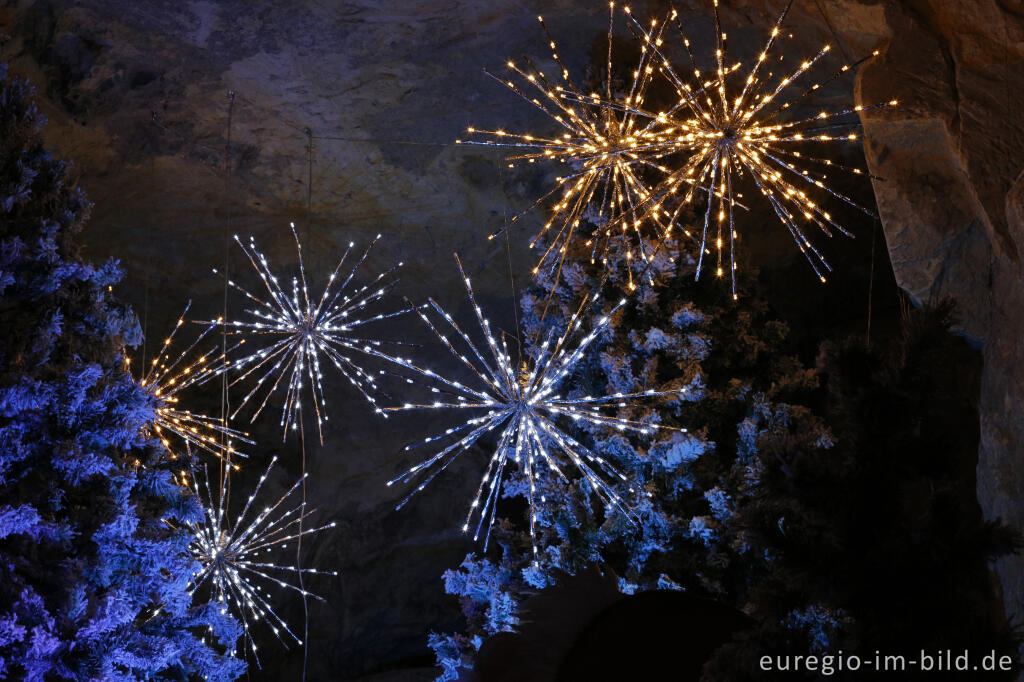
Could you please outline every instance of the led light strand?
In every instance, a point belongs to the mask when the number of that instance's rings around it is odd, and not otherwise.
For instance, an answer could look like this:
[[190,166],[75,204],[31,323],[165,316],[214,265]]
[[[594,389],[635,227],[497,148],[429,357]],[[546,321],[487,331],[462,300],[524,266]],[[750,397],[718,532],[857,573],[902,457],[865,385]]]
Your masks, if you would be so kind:
[[[518,366],[511,357],[503,335],[499,344],[477,302],[468,277],[455,257],[486,346],[483,350],[437,302],[432,299],[416,313],[472,378],[473,386],[447,378],[406,358],[380,355],[408,371],[406,382],[424,386],[438,398],[432,401],[385,408],[390,411],[424,410],[469,411],[472,415],[463,423],[406,448],[433,446],[434,452],[388,483],[409,483],[423,476],[414,489],[398,504],[399,510],[460,455],[488,434],[496,434],[497,441],[462,527],[467,533],[475,515],[479,515],[474,534],[475,541],[483,534],[486,547],[505,468],[516,465],[527,479],[530,508],[530,531],[536,560],[536,472],[545,465],[565,481],[567,467],[575,468],[605,504],[633,518],[629,496],[645,493],[605,457],[591,450],[555,422],[565,419],[642,435],[667,427],[608,414],[600,410],[626,407],[641,399],[672,397],[687,392],[687,388],[596,396],[570,397],[559,390],[585,355],[586,348],[608,328],[612,316],[624,305],[625,299],[596,321],[591,331],[574,343],[584,321],[584,312],[597,301],[587,297],[559,335],[553,328],[535,351]],[[431,310],[441,319],[436,322],[426,313]]]
[[171,459],[178,459],[176,440],[189,452],[194,447],[229,462],[234,455],[246,456],[235,449],[235,440],[253,444],[247,433],[230,427],[221,419],[179,408],[180,393],[223,373],[231,366],[230,354],[238,349],[245,341],[240,341],[229,348],[218,348],[219,342],[203,352],[199,348],[207,336],[219,323],[208,323],[193,341],[177,353],[173,348],[175,338],[185,321],[191,305],[189,301],[169,336],[164,340],[156,356],[150,363],[142,377],[137,380],[139,385],[153,397],[155,403],[154,434],[169,452]]
[[[542,17],[537,17],[549,40],[553,58],[560,69],[561,83],[555,84],[527,58],[525,69],[510,60],[506,66],[527,85],[487,73],[557,122],[562,130],[561,137],[514,133],[468,128],[469,139],[455,141],[460,144],[518,148],[521,152],[509,158],[510,166],[516,161],[553,161],[570,165],[571,171],[557,179],[556,187],[536,201],[531,209],[557,195],[550,218],[529,244],[533,249],[542,241],[547,245],[533,270],[536,275],[544,266],[554,272],[557,283],[570,244],[578,238],[590,249],[592,262],[608,263],[607,254],[617,237],[625,241],[628,259],[649,263],[653,257],[645,240],[649,228],[654,234],[668,236],[676,218],[655,201],[644,174],[669,171],[661,164],[669,139],[646,115],[635,115],[643,104],[654,73],[653,51],[644,46],[626,93],[613,97],[612,42],[614,6],[611,2],[608,33],[608,66],[603,93],[585,93],[573,80],[559,53]],[[585,220],[596,227],[592,232],[583,230],[580,223]],[[628,269],[628,289],[635,289],[632,269]],[[531,96],[524,87],[537,89],[542,97]]]
[[[705,256],[711,255],[709,240],[714,244],[717,276],[724,277],[724,252],[728,250],[728,268],[734,299],[736,295],[736,182],[743,178],[750,179],[788,231],[822,282],[831,266],[809,237],[808,226],[817,228],[830,237],[834,230],[852,237],[809,193],[822,192],[874,218],[875,213],[825,184],[824,168],[838,168],[862,175],[862,170],[838,164],[826,156],[808,155],[800,149],[807,144],[857,141],[858,136],[850,130],[860,125],[857,121],[843,121],[843,117],[873,109],[896,106],[897,102],[824,111],[814,116],[785,120],[779,116],[799,101],[866,60],[853,62],[786,99],[786,92],[831,51],[827,44],[811,58],[777,76],[764,70],[793,1],[789,1],[777,20],[766,45],[750,68],[737,97],[730,96],[729,78],[740,71],[741,64],[727,65],[727,35],[722,31],[717,0],[714,4],[716,40],[714,77],[703,81],[675,9],[667,17],[676,24],[694,68],[692,78],[673,66],[662,50],[660,35],[647,30],[626,10],[635,34],[652,47],[661,63],[660,71],[676,89],[680,101],[667,112],[657,113],[636,109],[634,113],[662,121],[676,131],[671,150],[687,159],[663,178],[652,193],[659,199],[685,188],[682,204],[692,202],[695,188],[703,188],[706,196],[718,198],[715,212],[710,199],[704,215],[697,278],[703,269]],[[814,164],[815,171],[796,165],[803,162]],[[699,97],[695,93],[710,89],[717,92]]]
[[[550,45],[563,82],[556,85],[527,59],[525,68],[510,61],[507,66],[525,85],[491,75],[556,121],[562,129],[561,137],[469,128],[470,138],[458,143],[517,148],[522,150],[508,160],[562,162],[573,168],[535,206],[557,194],[550,219],[530,244],[534,247],[542,236],[547,246],[533,273],[549,266],[558,281],[570,242],[580,237],[591,250],[591,260],[608,261],[608,250],[624,243],[629,292],[636,289],[631,264],[638,261],[648,279],[653,257],[671,235],[682,211],[699,195],[707,202],[698,236],[683,228],[699,245],[697,279],[711,256],[717,277],[728,275],[736,298],[737,208],[748,209],[740,201],[739,182],[752,182],[823,282],[831,266],[810,237],[810,229],[853,236],[813,196],[835,199],[873,218],[874,212],[826,184],[828,169],[864,172],[835,161],[825,153],[808,153],[806,146],[856,142],[858,121],[844,120],[863,111],[894,106],[898,102],[842,108],[792,120],[783,116],[792,106],[871,57],[852,62],[792,93],[830,51],[829,44],[795,67],[787,68],[779,55],[780,74],[767,67],[793,0],[781,12],[762,51],[746,70],[741,62],[729,63],[727,34],[722,31],[717,0],[714,4],[715,44],[711,71],[701,72],[677,11],[671,9],[662,21],[652,20],[648,28],[640,24],[627,6],[623,8],[629,28],[641,43],[641,57],[625,93],[613,92],[611,44],[613,20],[609,21],[608,71],[603,93],[583,93],[573,82],[550,37]],[[655,76],[664,77],[679,99],[665,111],[655,112],[643,104]],[[691,68],[675,67],[665,52],[666,29],[673,24],[678,32]],[[746,72],[741,88],[731,83]],[[581,227],[582,220],[593,224],[593,232]]]
[[[205,514],[201,522],[190,527],[193,533],[190,551],[201,567],[192,578],[191,590],[193,594],[207,587],[212,591],[212,598],[241,621],[244,641],[259,666],[258,648],[251,629],[262,620],[285,647],[289,640],[301,646],[303,642],[274,609],[266,592],[269,586],[295,591],[305,597],[322,598],[289,582],[289,578],[307,574],[338,575],[336,571],[321,571],[310,568],[300,568],[296,563],[276,563],[272,558],[277,551],[287,549],[287,543],[335,526],[335,522],[303,529],[300,524],[315,512],[298,503],[293,506],[287,501],[299,487],[305,476],[295,483],[274,502],[255,512],[254,502],[278,458],[274,456],[240,513],[233,520],[228,512],[222,489],[215,500],[206,477],[202,488],[193,480],[194,493],[203,501]],[[295,562],[293,554],[280,551],[280,557]]]
[[265,289],[265,296],[260,297],[230,279],[229,285],[242,293],[253,307],[245,311],[250,317],[224,322],[229,334],[243,334],[254,340],[267,339],[259,348],[236,361],[238,373],[231,385],[253,378],[255,383],[232,413],[232,419],[251,402],[256,406],[251,419],[255,422],[279,387],[284,391],[284,402],[280,423],[285,440],[289,430],[296,430],[306,382],[319,437],[323,444],[323,423],[328,420],[321,365],[322,358],[328,360],[379,414],[385,415],[373,394],[378,390],[376,377],[357,362],[357,357],[373,355],[371,351],[399,343],[358,336],[365,325],[401,315],[410,310],[404,309],[373,314],[367,310],[382,300],[398,281],[391,277],[402,262],[362,285],[354,283],[355,274],[380,236],[374,239],[344,277],[338,277],[355,244],[351,242],[337,264],[318,299],[310,296],[300,241],[293,223],[291,227],[298,254],[299,274],[293,277],[290,294],[281,286],[268,261],[251,237],[247,245],[236,234],[235,239],[260,277]]

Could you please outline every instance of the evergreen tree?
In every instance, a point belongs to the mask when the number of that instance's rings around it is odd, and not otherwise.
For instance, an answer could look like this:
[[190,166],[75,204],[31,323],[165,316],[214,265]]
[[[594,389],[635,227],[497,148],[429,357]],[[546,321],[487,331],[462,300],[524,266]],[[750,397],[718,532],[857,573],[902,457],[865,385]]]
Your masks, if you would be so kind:
[[[441,679],[457,679],[457,667],[468,667],[483,637],[518,627],[519,605],[528,595],[552,585],[559,573],[575,574],[594,563],[614,572],[624,593],[656,589],[682,589],[739,607],[748,606],[752,587],[768,572],[771,552],[748,527],[749,506],[764,506],[763,476],[766,467],[802,453],[828,453],[835,439],[806,403],[817,389],[816,375],[789,352],[787,325],[771,318],[769,308],[745,280],[740,302],[734,301],[720,282],[694,282],[695,259],[675,242],[647,246],[659,252],[651,268],[634,267],[633,282],[643,282],[603,345],[588,356],[573,379],[584,392],[628,392],[689,386],[684,398],[668,400],[654,408],[631,408],[621,416],[684,428],[686,432],[660,431],[656,441],[642,444],[616,433],[593,428],[581,436],[597,452],[612,459],[635,480],[642,481],[650,497],[638,502],[639,525],[611,510],[596,507],[585,480],[566,485],[548,474],[539,483],[545,502],[538,516],[544,553],[540,567],[531,566],[528,537],[512,503],[506,502],[507,516],[495,532],[501,556],[468,556],[459,569],[445,574],[445,590],[460,597],[469,627],[467,635],[432,635],[431,642],[445,671]],[[589,254],[569,252],[558,282],[542,272],[536,287],[523,295],[524,333],[529,342],[540,328],[563,323],[586,292],[600,289],[606,298],[617,301],[628,284],[627,259],[618,257],[607,277],[604,264],[589,265]],[[791,626],[807,646],[814,624],[794,618]],[[505,488],[506,499],[522,495],[524,482],[512,476]],[[826,611],[820,604],[799,602],[795,605],[809,613]]]
[[[974,662],[991,651],[1017,658],[1019,640],[1004,618],[988,575],[987,561],[1017,550],[1018,538],[1002,523],[984,521],[975,496],[975,469],[978,443],[977,388],[979,357],[964,341],[951,334],[951,306],[943,304],[906,312],[899,335],[866,349],[861,338],[825,343],[819,356],[819,373],[825,389],[821,408],[836,433],[836,444],[827,458],[799,450],[768,465],[761,476],[770,492],[750,505],[740,521],[774,553],[763,579],[752,588],[749,612],[757,616],[761,627],[747,639],[724,647],[708,669],[709,679],[760,680],[757,658],[764,653],[803,653],[776,625],[801,627],[810,638],[811,651],[899,654],[915,661],[921,652],[970,651]],[[1016,679],[1020,667],[990,674],[991,679]],[[905,680],[933,677],[909,667],[902,672]],[[794,606],[810,600],[810,609]]]
[[131,680],[157,677],[234,679],[245,667],[230,651],[241,630],[213,604],[193,605],[187,587],[196,567],[187,550],[189,534],[171,529],[165,520],[181,523],[199,518],[201,509],[189,493],[174,484],[159,445],[145,436],[155,406],[126,371],[123,348],[141,340],[138,323],[130,309],[116,300],[110,291],[122,275],[114,262],[94,268],[77,255],[75,239],[88,215],[89,205],[80,191],[69,184],[67,167],[43,148],[38,129],[43,125],[24,82],[7,78],[6,67],[0,65],[0,434],[0,677],[22,679]]

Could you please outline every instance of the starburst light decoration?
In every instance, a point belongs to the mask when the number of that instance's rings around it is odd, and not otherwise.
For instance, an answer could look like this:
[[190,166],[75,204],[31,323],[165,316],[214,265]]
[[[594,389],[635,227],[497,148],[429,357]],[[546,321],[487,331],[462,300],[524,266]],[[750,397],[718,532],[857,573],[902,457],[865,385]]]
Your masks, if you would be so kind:
[[276,462],[274,456],[239,514],[233,519],[228,511],[227,486],[221,485],[215,499],[206,476],[202,487],[193,478],[193,488],[205,506],[203,522],[190,527],[194,535],[189,549],[201,568],[192,578],[191,591],[209,590],[213,601],[230,610],[242,622],[245,645],[259,665],[258,648],[253,633],[256,623],[263,622],[286,648],[290,641],[302,647],[303,641],[273,608],[271,589],[289,590],[322,601],[320,597],[305,589],[301,579],[307,575],[327,575],[336,576],[338,572],[299,567],[295,552],[288,552],[291,543],[336,526],[334,522],[304,529],[303,524],[315,511],[306,509],[303,501],[288,502],[302,483],[305,474],[274,502],[257,511],[256,498]]
[[[517,161],[554,161],[568,165],[567,173],[556,179],[556,187],[539,199],[534,207],[557,195],[550,219],[530,242],[531,249],[542,243],[547,245],[533,271],[536,275],[542,267],[554,270],[557,283],[570,243],[582,239],[591,252],[591,261],[607,262],[606,254],[617,237],[626,244],[625,258],[630,262],[635,257],[648,264],[653,256],[645,237],[649,228],[654,234],[668,236],[678,214],[672,215],[653,200],[652,190],[643,176],[647,171],[668,172],[660,162],[670,148],[670,138],[641,111],[654,71],[654,52],[644,47],[625,93],[618,93],[613,86],[612,38],[614,11],[613,3],[608,28],[607,70],[602,92],[587,93],[577,85],[563,61],[542,17],[537,17],[547,36],[561,78],[551,79],[527,58],[524,68],[509,60],[506,65],[522,83],[487,73],[560,124],[556,135],[541,135],[469,128],[470,138],[457,143],[514,148],[520,151],[508,158],[511,167]],[[580,226],[585,217],[595,228],[592,232]],[[630,289],[634,288],[632,268],[627,267]]]
[[235,456],[244,455],[235,449],[235,440],[253,444],[247,433],[229,427],[225,420],[190,411],[179,406],[180,394],[186,390],[202,384],[226,371],[231,365],[229,357],[242,343],[236,343],[230,348],[207,338],[218,322],[209,323],[192,342],[178,352],[174,348],[175,336],[184,324],[192,302],[188,302],[171,333],[163,342],[157,355],[145,370],[145,374],[137,380],[139,385],[153,396],[155,404],[155,417],[152,423],[154,433],[175,460],[180,453],[176,450],[183,446],[188,453],[193,448],[207,452],[228,462]]
[[701,233],[697,272],[699,278],[713,231],[717,276],[724,276],[723,254],[728,243],[728,266],[734,299],[736,295],[736,233],[735,214],[738,181],[749,179],[788,231],[823,283],[830,265],[810,239],[810,230],[816,228],[829,237],[836,231],[847,236],[852,235],[819,203],[830,196],[874,218],[875,213],[827,185],[827,169],[838,168],[862,174],[860,168],[844,166],[827,155],[832,143],[856,142],[859,112],[897,105],[896,99],[877,105],[844,107],[807,116],[788,112],[793,105],[871,57],[847,64],[826,77],[813,81],[807,75],[832,49],[827,43],[814,56],[790,67],[781,54],[770,67],[772,51],[778,45],[782,26],[794,0],[789,1],[778,18],[766,43],[738,85],[732,79],[744,72],[740,62],[728,66],[727,35],[721,28],[718,0],[714,0],[715,40],[713,73],[704,75],[696,63],[676,10],[672,10],[667,18],[676,24],[693,72],[674,67],[662,49],[662,36],[644,28],[626,8],[626,13],[643,42],[656,54],[661,70],[675,88],[680,100],[667,111],[655,113],[634,108],[634,113],[662,123],[675,151],[685,159],[656,187],[655,196],[664,197],[684,189],[683,204],[692,201],[695,188],[703,188],[707,201]]
[[[553,249],[564,254],[584,215],[596,204],[598,233],[605,241],[585,237],[606,251],[615,242],[606,238],[616,231],[651,229],[655,245],[670,237],[682,209],[699,197],[707,202],[698,236],[683,228],[699,244],[697,278],[714,250],[716,276],[724,277],[727,268],[736,298],[736,208],[748,208],[739,202],[741,183],[751,184],[766,201],[823,282],[831,266],[811,240],[812,231],[852,236],[821,203],[831,198],[875,218],[875,213],[829,185],[827,172],[837,168],[861,175],[863,170],[838,162],[829,153],[835,145],[858,141],[859,113],[898,104],[893,100],[882,104],[847,106],[810,115],[794,114],[792,106],[871,57],[847,64],[825,77],[813,81],[809,74],[832,50],[827,44],[812,57],[790,67],[783,54],[775,55],[792,0],[780,14],[763,49],[746,69],[741,61],[729,63],[726,33],[721,30],[718,2],[714,0],[715,46],[707,73],[699,67],[677,11],[671,10],[662,21],[653,20],[644,28],[626,7],[622,9],[641,44],[641,58],[625,96],[611,90],[611,56],[604,93],[584,93],[569,80],[568,71],[555,53],[565,83],[555,85],[531,64],[524,70],[509,62],[510,68],[542,92],[543,98],[532,97],[509,79],[503,83],[556,119],[563,129],[562,138],[469,129],[484,138],[467,143],[529,148],[514,159],[548,159],[568,163],[576,170],[560,180],[561,198],[554,206],[554,215],[541,234],[559,224],[541,264]],[[678,98],[660,111],[644,105],[655,73],[666,80]],[[679,33],[689,67],[675,66],[665,45],[666,33]],[[639,257],[649,265],[652,248],[638,248]]]
[[[552,329],[534,352],[520,364],[513,361],[503,334],[499,344],[475,298],[471,283],[455,257],[486,345],[482,349],[435,300],[416,311],[430,330],[467,371],[470,383],[447,378],[406,358],[388,358],[409,371],[408,383],[420,383],[437,396],[433,401],[386,408],[390,410],[444,410],[468,414],[463,423],[405,449],[428,446],[437,450],[387,484],[408,483],[420,478],[415,488],[398,504],[399,510],[455,459],[489,433],[497,440],[462,530],[468,533],[475,514],[479,516],[473,538],[477,540],[483,531],[486,544],[506,468],[517,467],[527,479],[530,510],[530,531],[537,560],[535,474],[545,466],[567,481],[566,467],[575,468],[605,504],[632,517],[630,496],[644,493],[608,459],[590,449],[563,427],[563,422],[580,422],[645,435],[665,426],[620,417],[609,412],[643,399],[677,396],[688,389],[613,394],[604,396],[576,395],[567,381],[592,342],[601,335],[624,300],[595,322],[590,332],[575,340],[594,299],[586,298],[560,334]],[[426,313],[431,309],[441,318],[436,324]]]
[[383,299],[396,282],[391,276],[403,263],[397,265],[361,285],[354,282],[355,274],[380,236],[376,237],[344,276],[338,276],[355,245],[351,242],[342,255],[319,297],[310,297],[303,257],[302,247],[295,228],[290,224],[298,255],[299,274],[292,277],[290,293],[280,284],[267,259],[250,236],[248,244],[235,236],[237,242],[260,277],[264,287],[262,297],[229,279],[229,285],[242,293],[253,307],[247,309],[248,319],[229,320],[225,324],[229,334],[243,334],[258,347],[236,361],[237,375],[231,385],[254,378],[255,384],[232,413],[232,419],[251,402],[255,405],[252,422],[262,413],[271,397],[281,388],[284,398],[281,421],[283,436],[299,427],[304,389],[307,381],[319,438],[323,442],[323,422],[328,421],[321,363],[326,358],[382,416],[373,393],[377,388],[377,379],[357,362],[358,356],[369,356],[371,350],[387,345],[380,340],[361,336],[365,325],[407,313],[407,309],[372,313],[366,310]]

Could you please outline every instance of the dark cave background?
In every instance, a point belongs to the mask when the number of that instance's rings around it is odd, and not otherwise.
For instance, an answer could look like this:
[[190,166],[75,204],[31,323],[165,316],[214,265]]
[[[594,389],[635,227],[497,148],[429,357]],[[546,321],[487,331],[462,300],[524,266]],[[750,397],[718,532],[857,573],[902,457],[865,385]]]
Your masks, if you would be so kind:
[[[50,146],[75,163],[75,174],[95,206],[83,239],[90,259],[118,258],[128,272],[119,294],[133,305],[149,338],[160,339],[190,298],[196,319],[221,313],[222,282],[210,269],[224,266],[241,281],[254,275],[229,235],[252,235],[283,270],[296,262],[288,222],[297,223],[311,273],[325,273],[348,240],[363,244],[383,233],[368,262],[372,272],[405,260],[398,293],[421,299],[427,291],[458,316],[468,311],[451,253],[459,252],[483,304],[504,329],[514,324],[509,259],[520,291],[534,258],[525,244],[540,223],[541,212],[530,213],[511,228],[509,246],[484,237],[540,195],[555,173],[541,167],[506,169],[501,151],[453,145],[467,126],[529,130],[547,127],[544,118],[483,74],[525,54],[547,65],[550,53],[534,16],[541,11],[570,67],[582,72],[608,24],[605,4],[576,2],[460,2],[373,0],[358,2],[147,1],[11,0],[0,5],[0,57],[35,84]],[[873,262],[872,334],[882,338],[895,328],[902,308],[950,297],[958,304],[961,332],[982,359],[963,368],[979,417],[978,498],[985,515],[1024,529],[1022,315],[1024,291],[1017,244],[1024,230],[1024,133],[1019,123],[1024,87],[1024,4],[1010,0],[796,0],[788,21],[795,50],[807,53],[835,40],[850,54],[882,53],[822,96],[901,100],[900,108],[867,122],[864,145],[882,221],[849,215],[858,239],[833,238],[825,247],[837,271],[821,287],[780,226],[768,215],[743,216],[743,258],[756,263],[778,315],[796,331],[810,361],[822,339],[866,332],[869,283]],[[313,585],[328,603],[310,602],[309,679],[428,680],[435,675],[425,633],[458,627],[458,606],[442,590],[440,575],[472,549],[457,524],[477,482],[475,463],[466,457],[400,513],[392,510],[401,493],[383,483],[411,463],[402,448],[424,432],[419,419],[400,415],[382,423],[341,381],[329,382],[330,427],[308,454],[310,504],[338,528],[311,543],[306,562],[341,574]],[[722,4],[732,46],[761,41],[783,4],[778,0],[739,0]],[[275,419],[265,418],[256,432],[259,458],[277,452],[289,479],[300,472],[298,441],[281,444]],[[1006,614],[1019,620],[1024,594],[1020,557],[1001,559],[996,568]],[[295,679],[302,665],[301,651],[273,653],[249,679]],[[710,2],[691,0],[676,5],[684,17],[709,27]],[[870,199],[868,180],[860,177],[842,188]],[[283,610],[292,622],[301,622],[301,603],[289,599]],[[665,2],[634,6],[638,17],[664,10]],[[390,332],[420,334],[417,324],[395,323]]]

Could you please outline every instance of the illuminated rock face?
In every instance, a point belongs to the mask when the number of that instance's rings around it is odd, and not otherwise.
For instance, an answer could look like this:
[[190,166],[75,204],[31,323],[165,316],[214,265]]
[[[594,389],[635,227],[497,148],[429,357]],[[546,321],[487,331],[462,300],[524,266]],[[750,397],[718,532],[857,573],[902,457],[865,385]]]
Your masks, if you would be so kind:
[[[50,143],[72,160],[96,208],[84,239],[93,259],[116,254],[128,271],[126,296],[156,335],[192,297],[197,319],[220,313],[222,281],[208,273],[214,266],[245,273],[239,253],[225,252],[232,233],[255,234],[275,263],[293,262],[288,220],[299,224],[311,269],[327,270],[342,245],[384,234],[368,264],[378,270],[404,259],[400,293],[420,298],[428,292],[458,308],[460,282],[452,273],[451,252],[459,251],[482,300],[506,305],[505,328],[513,324],[505,245],[484,238],[550,185],[543,169],[507,170],[497,153],[450,145],[468,126],[533,128],[544,120],[481,73],[523,53],[543,58],[548,49],[531,10],[512,0],[467,3],[372,0],[355,4],[322,2],[43,0],[0,9],[2,57],[38,85]],[[862,102],[899,98],[901,107],[870,122],[865,139],[886,238],[897,281],[918,302],[951,295],[960,305],[964,333],[983,347],[985,366],[980,399],[979,499],[985,513],[1024,529],[1024,348],[1024,285],[1018,244],[1024,236],[1024,7],[1011,0],[797,0],[790,17],[798,45],[810,50],[836,38],[853,55],[883,51],[857,78]],[[429,666],[424,633],[430,625],[445,630],[455,611],[438,578],[469,549],[457,529],[463,500],[471,500],[476,479],[453,472],[400,514],[391,511],[398,494],[383,483],[410,463],[401,448],[425,427],[393,417],[382,424],[338,381],[330,400],[351,410],[332,419],[323,445],[309,450],[310,503],[339,525],[331,537],[313,545],[311,560],[342,573],[337,582],[315,587],[331,604],[311,606],[309,679],[357,678],[381,671]],[[545,17],[571,68],[581,68],[607,27],[605,6],[562,0],[545,5]],[[770,25],[783,0],[738,0],[723,4],[723,22],[741,33]],[[1024,611],[1024,563],[1006,558],[999,567],[1008,612]],[[277,451],[290,476],[301,468],[297,444],[280,445],[274,419],[256,433],[268,456]],[[510,234],[511,258],[518,274],[534,263],[524,246],[539,221],[532,217]],[[292,652],[268,659],[268,679],[293,679],[302,659]],[[680,13],[709,17],[709,2],[680,3]],[[312,131],[312,185],[309,180],[306,127]],[[430,679],[412,671],[381,679]],[[306,229],[307,201],[314,215]]]
[[[893,38],[879,60],[860,74],[859,91],[864,98],[885,90],[902,101],[899,111],[865,127],[867,156],[872,172],[885,179],[873,183],[898,284],[918,302],[951,296],[957,302],[964,335],[981,345],[984,361],[979,407],[981,433],[977,485],[979,501],[987,518],[1001,518],[1018,529],[1024,529],[1024,348],[1024,273],[1020,261],[1024,224],[1024,136],[1019,113],[1024,107],[1024,7],[987,0],[953,3],[932,0],[915,11],[889,7],[885,16]],[[1010,557],[997,563],[1008,615],[1024,612],[1024,560]]]

